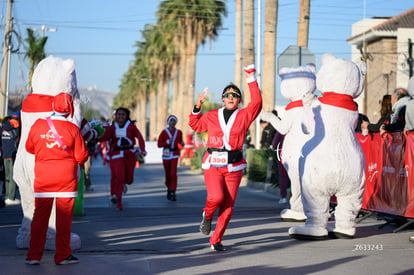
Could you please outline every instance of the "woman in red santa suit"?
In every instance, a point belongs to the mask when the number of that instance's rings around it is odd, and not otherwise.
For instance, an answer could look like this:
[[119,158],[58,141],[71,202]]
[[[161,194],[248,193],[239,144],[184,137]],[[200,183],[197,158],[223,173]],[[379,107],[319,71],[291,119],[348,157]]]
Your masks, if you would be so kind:
[[[127,184],[132,184],[134,179],[134,172],[136,160],[136,154],[146,155],[145,144],[144,138],[139,130],[130,120],[130,112],[127,108],[119,107],[115,113],[115,119],[112,124],[108,127],[99,141],[108,141],[110,146],[110,150],[107,155],[111,158],[109,162],[111,171],[111,200],[113,204],[117,203],[117,210],[123,210],[122,199],[122,193],[127,191]],[[134,146],[138,138],[139,150],[137,151]]]
[[210,111],[205,114],[201,115],[201,108],[206,98],[206,89],[198,98],[197,102],[190,115],[189,124],[192,129],[197,132],[208,132],[207,144],[208,148],[204,156],[202,167],[204,170],[204,177],[207,190],[207,197],[200,229],[201,233],[205,235],[209,235],[211,230],[211,225],[213,216],[217,208],[219,209],[217,222],[215,230],[210,239],[211,250],[220,251],[225,251],[225,247],[221,243],[225,230],[231,218],[239,186],[242,178],[243,170],[246,166],[246,162],[243,157],[242,152],[243,144],[247,130],[251,124],[256,119],[262,108],[262,100],[260,92],[255,76],[255,70],[253,64],[244,69],[244,73],[249,87],[251,100],[247,107],[240,109],[239,105],[241,101],[241,93],[238,87],[232,84],[225,87],[222,94],[222,99],[224,107]]
[[164,169],[165,173],[165,184],[167,188],[167,199],[172,201],[176,201],[177,175],[177,170],[178,160],[180,157],[180,150],[183,148],[184,144],[181,130],[176,129],[177,117],[174,115],[170,115],[167,119],[167,126],[161,133],[158,139],[157,143],[159,148],[163,148],[162,156]]
[[68,116],[73,116],[73,101],[72,96],[66,93],[62,93],[54,97],[53,104],[54,113],[46,119],[38,119],[31,128],[25,145],[27,152],[35,155],[35,176],[34,185],[35,209],[31,225],[31,234],[30,247],[27,254],[26,264],[39,265],[42,257],[46,240],[46,235],[48,224],[54,200],[56,203],[56,252],[54,258],[55,264],[72,264],[80,262],[77,258],[71,255],[70,236],[73,213],[78,181],[77,175],[78,169],[78,164],[83,164],[88,158],[88,152],[82,135],[78,127],[68,120]]

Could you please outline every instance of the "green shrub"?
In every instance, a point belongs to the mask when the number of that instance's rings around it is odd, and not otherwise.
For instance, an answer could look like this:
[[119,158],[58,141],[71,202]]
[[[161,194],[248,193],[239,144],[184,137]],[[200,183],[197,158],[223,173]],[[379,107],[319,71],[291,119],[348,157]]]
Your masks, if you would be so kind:
[[194,149],[194,153],[193,157],[191,161],[191,169],[193,170],[197,170],[201,169],[201,168],[203,157],[207,149],[207,147],[200,147],[196,149]]
[[253,181],[264,182],[266,179],[268,156],[267,150],[249,148],[246,153],[247,155],[247,169],[248,179]]

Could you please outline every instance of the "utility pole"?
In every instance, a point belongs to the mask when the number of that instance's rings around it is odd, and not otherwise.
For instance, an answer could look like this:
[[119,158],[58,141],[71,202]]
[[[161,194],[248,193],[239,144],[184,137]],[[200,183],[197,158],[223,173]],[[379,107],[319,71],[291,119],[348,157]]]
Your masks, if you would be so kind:
[[8,103],[9,81],[10,58],[11,48],[11,37],[13,29],[12,6],[14,0],[8,0],[5,27],[4,34],[3,51],[2,66],[0,94],[0,117],[7,116],[8,108]]
[[297,46],[302,47],[308,47],[309,28],[310,14],[310,0],[300,0],[300,9],[298,27],[297,42]]
[[409,77],[410,79],[413,75],[413,44],[411,40],[412,39],[408,39],[408,56],[407,61],[409,69]]

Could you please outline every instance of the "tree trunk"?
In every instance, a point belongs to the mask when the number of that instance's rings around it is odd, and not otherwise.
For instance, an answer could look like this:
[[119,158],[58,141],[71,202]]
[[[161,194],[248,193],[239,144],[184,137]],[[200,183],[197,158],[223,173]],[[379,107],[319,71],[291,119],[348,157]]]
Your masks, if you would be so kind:
[[[254,34],[255,36],[254,29],[254,18],[255,20],[254,11],[254,0],[244,0],[244,29],[243,52],[243,66],[246,66],[250,64],[255,64],[255,55]],[[243,94],[244,96],[243,101],[243,105],[246,106],[250,101],[250,97],[249,88],[245,80],[243,80],[244,85],[243,86]],[[253,144],[255,144],[256,138],[255,122],[250,127],[250,131],[252,139]]]
[[264,50],[263,69],[262,73],[263,77],[262,93],[262,97],[267,100],[263,100],[263,109],[267,111],[273,110],[275,105],[276,85],[276,36],[277,28],[278,6],[278,0],[266,0],[265,7],[265,21],[264,44]]
[[242,0],[236,0],[236,21],[235,29],[236,33],[235,36],[235,69],[234,84],[241,88],[242,89],[243,80],[242,67],[242,33],[243,25],[242,14],[243,10],[242,6],[243,2]]
[[309,24],[310,18],[310,0],[300,0],[300,10],[298,28],[297,46],[308,47]]
[[158,136],[165,127],[166,127],[166,121],[168,113],[168,81],[166,80],[161,80],[159,84],[158,91],[158,98],[157,115],[156,132]]
[[150,93],[150,112],[149,116],[150,118],[149,122],[150,126],[150,135],[149,135],[152,140],[155,136],[156,138],[158,134],[156,131],[157,113],[157,111],[156,111],[159,105],[157,102],[157,92],[156,90],[152,90]]

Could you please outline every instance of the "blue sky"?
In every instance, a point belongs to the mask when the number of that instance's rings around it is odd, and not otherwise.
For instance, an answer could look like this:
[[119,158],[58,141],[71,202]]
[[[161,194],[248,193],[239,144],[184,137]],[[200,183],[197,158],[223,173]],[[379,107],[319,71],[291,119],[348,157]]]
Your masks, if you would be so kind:
[[[156,12],[160,1],[156,0],[33,0],[29,1],[15,0],[13,5],[14,29],[24,40],[26,36],[26,29],[30,27],[40,31],[43,25],[51,30],[58,29],[53,32],[44,32],[48,38],[46,53],[65,58],[75,59],[79,87],[90,87],[117,92],[122,75],[126,72],[136,50],[134,44],[141,39],[141,32],[146,24],[156,23]],[[311,0],[309,48],[319,60],[321,55],[329,51],[340,57],[350,58],[351,47],[345,40],[351,36],[352,24],[362,19],[377,16],[394,16],[414,6],[413,0],[351,0],[345,1]],[[214,100],[218,100],[221,89],[234,79],[235,0],[226,0],[228,13],[223,22],[223,29],[216,40],[200,47],[197,59],[195,93],[201,93],[205,87],[209,87],[210,95],[215,95]],[[299,0],[291,1],[279,0],[279,14],[277,36],[277,55],[281,54],[289,45],[295,45],[299,10]],[[27,83],[28,60],[24,59],[22,54],[13,54],[11,64],[10,90],[21,87]],[[0,35],[3,37],[7,0],[1,0],[1,27]],[[277,88],[276,104],[285,104]],[[20,51],[25,53],[25,45],[21,45]],[[263,7],[266,0],[261,0]],[[264,21],[264,8],[262,17]]]

